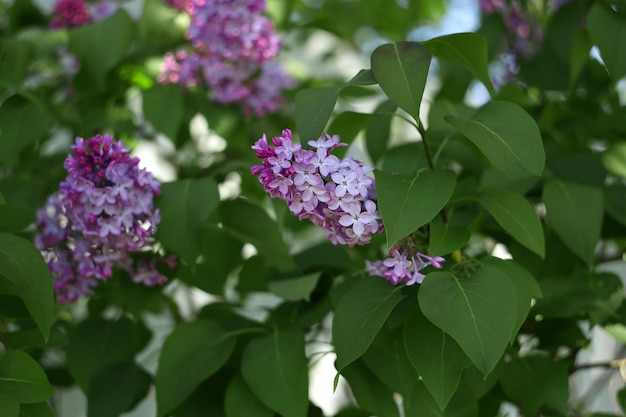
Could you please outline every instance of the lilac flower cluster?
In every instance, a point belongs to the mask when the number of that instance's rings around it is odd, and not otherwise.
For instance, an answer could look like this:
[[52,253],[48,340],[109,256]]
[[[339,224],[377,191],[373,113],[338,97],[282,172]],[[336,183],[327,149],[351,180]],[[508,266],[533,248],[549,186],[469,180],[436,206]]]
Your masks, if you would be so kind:
[[71,28],[81,26],[92,22],[87,3],[83,0],[58,0],[55,4],[52,11],[53,20],[50,25],[50,29],[67,28]]
[[[543,28],[541,23],[546,20],[541,14],[545,13],[543,4],[535,0],[529,0],[523,8],[517,1],[495,0],[479,0],[480,9],[486,14],[499,14],[505,26],[505,35],[503,47],[503,57],[501,65],[502,74],[496,77],[495,84],[503,85],[516,78],[517,68],[516,63],[520,60],[528,60],[534,57],[543,44]],[[553,13],[570,0],[551,0],[546,13]]]
[[236,103],[241,107],[245,114],[260,117],[269,112],[275,112],[282,99],[281,90],[293,86],[293,81],[274,59],[280,50],[280,38],[274,31],[273,23],[263,14],[265,7],[265,0],[168,0],[170,4],[189,13],[191,18],[191,23],[187,33],[193,50],[165,54],[163,65],[163,74],[158,78],[161,83],[174,83],[187,87],[203,84],[211,90],[213,100],[222,103]]
[[119,7],[116,1],[110,0],[102,0],[93,5],[92,10],[84,0],[57,0],[53,8],[52,13],[53,20],[50,25],[50,29],[71,28],[78,27],[96,21],[104,19],[114,13]]
[[383,226],[376,202],[374,179],[368,175],[373,169],[352,158],[339,159],[331,153],[336,147],[348,145],[340,142],[339,136],[324,134],[318,140],[307,142],[312,149],[304,149],[298,144],[293,143],[291,131],[287,129],[282,131],[282,136],[273,138],[270,145],[265,135],[255,143],[252,148],[263,161],[262,165],[253,166],[250,171],[258,177],[264,188],[273,198],[280,198],[286,201],[291,212],[301,219],[308,219],[323,228],[329,240],[334,244],[345,244],[351,247],[368,243],[373,234],[383,232]]
[[445,259],[439,256],[431,257],[419,252],[410,249],[410,240],[405,239],[399,245],[395,245],[390,251],[391,257],[385,259],[372,262],[366,260],[366,264],[369,274],[383,277],[391,283],[395,285],[400,284],[412,285],[416,283],[421,283],[426,276],[419,272],[428,266],[432,266],[436,268],[441,268]]
[[[125,269],[133,276],[133,280],[150,286],[162,283],[167,279],[155,269],[155,261],[161,260],[173,267],[174,259],[152,257],[146,250],[154,240],[153,236],[160,220],[159,213],[153,206],[153,197],[160,193],[160,185],[149,172],[138,167],[139,159],[129,156],[129,149],[109,135],[98,135],[87,140],[78,137],[71,149],[75,152],[66,158],[64,166],[68,174],[56,193],[49,197],[45,206],[37,211],[37,225],[41,232],[35,238],[35,245],[45,254],[49,268],[53,275],[57,300],[63,303],[77,300],[81,295],[89,294],[98,281],[111,277],[114,267]],[[145,258],[135,264],[130,254],[141,251]]]

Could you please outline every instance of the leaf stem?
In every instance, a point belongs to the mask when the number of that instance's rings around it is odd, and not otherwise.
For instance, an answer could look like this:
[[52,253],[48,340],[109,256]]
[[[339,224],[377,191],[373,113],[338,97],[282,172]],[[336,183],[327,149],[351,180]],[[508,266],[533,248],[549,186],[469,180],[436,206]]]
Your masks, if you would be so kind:
[[[422,142],[428,163],[430,169],[434,171],[435,169],[435,165],[434,161],[427,138],[427,133],[421,120],[419,119],[416,126],[419,133],[422,139]],[[446,224],[448,223],[448,218],[444,207],[441,209],[440,214],[443,222]]]

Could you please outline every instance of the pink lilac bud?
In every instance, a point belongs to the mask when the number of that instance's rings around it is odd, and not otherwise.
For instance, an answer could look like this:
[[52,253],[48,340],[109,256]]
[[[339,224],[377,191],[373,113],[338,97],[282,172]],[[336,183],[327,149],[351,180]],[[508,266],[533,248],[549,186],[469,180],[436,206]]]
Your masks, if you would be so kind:
[[412,243],[408,238],[391,248],[390,253],[391,257],[382,260],[374,261],[367,261],[366,264],[369,274],[383,277],[391,283],[395,285],[399,284],[412,285],[416,283],[422,283],[425,275],[419,272],[428,266],[432,266],[436,268],[441,268],[445,258],[439,256],[431,257],[419,252],[411,251]]
[[53,8],[52,13],[53,19],[49,27],[52,29],[67,28],[72,28],[81,26],[90,23],[92,19],[89,13],[89,9],[87,3],[83,0],[57,0]]
[[191,0],[187,3],[180,0],[168,0],[173,6],[185,10],[190,14],[191,22],[187,35],[193,50],[166,55],[163,64],[163,72],[158,82],[176,83],[186,88],[200,84],[211,90],[211,98],[217,102],[227,104],[233,103],[239,105],[245,114],[260,117],[267,113],[276,111],[282,100],[282,90],[293,86],[293,81],[274,59],[280,50],[281,42],[270,20],[262,14],[265,10],[265,2],[261,0]]
[[285,200],[291,212],[301,220],[306,219],[323,228],[329,240],[334,244],[343,244],[351,247],[369,243],[373,234],[382,233],[384,228],[376,203],[374,178],[368,175],[373,168],[364,166],[362,162],[351,158],[339,159],[330,153],[337,147],[346,146],[337,135],[331,136],[325,133],[316,141],[309,141],[309,145],[315,150],[304,149],[298,144],[293,143],[292,131],[285,129],[281,136],[273,138],[270,145],[265,135],[252,146],[258,157],[263,160],[263,164],[251,167],[251,172],[257,177],[271,197]]
[[[110,135],[98,135],[87,140],[78,137],[71,148],[74,152],[66,158],[64,166],[68,173],[67,177],[59,186],[59,190],[48,198],[46,205],[37,212],[37,225],[40,231],[35,240],[36,246],[44,253],[53,276],[57,300],[63,303],[75,300],[82,295],[89,294],[99,281],[110,278],[114,268],[121,268],[128,271],[136,281],[151,285],[164,282],[165,278],[158,273],[154,267],[155,258],[146,251],[154,241],[156,227],[160,220],[158,209],[153,207],[153,198],[160,194],[160,185],[147,170],[138,168],[139,160],[130,156],[130,150]],[[140,261],[135,267],[131,256],[132,252],[141,252],[141,256],[153,259]]]

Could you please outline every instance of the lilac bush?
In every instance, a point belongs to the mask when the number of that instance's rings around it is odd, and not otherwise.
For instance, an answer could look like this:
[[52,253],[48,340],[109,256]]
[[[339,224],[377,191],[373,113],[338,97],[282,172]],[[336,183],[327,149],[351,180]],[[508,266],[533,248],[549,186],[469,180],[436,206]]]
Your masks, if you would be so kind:
[[74,152],[66,158],[64,165],[68,174],[56,193],[49,196],[45,206],[37,212],[37,225],[40,231],[35,240],[37,247],[45,254],[49,268],[53,274],[57,301],[62,302],[76,301],[81,295],[89,294],[97,282],[111,277],[114,268],[122,268],[132,275],[134,281],[150,285],[162,284],[166,279],[155,268],[156,257],[142,260],[135,265],[130,253],[146,251],[154,241],[154,234],[160,219],[159,212],[153,208],[153,197],[159,194],[159,184],[147,170],[138,168],[139,159],[131,157],[129,149],[109,135],[97,135],[87,140],[79,137],[71,148]]

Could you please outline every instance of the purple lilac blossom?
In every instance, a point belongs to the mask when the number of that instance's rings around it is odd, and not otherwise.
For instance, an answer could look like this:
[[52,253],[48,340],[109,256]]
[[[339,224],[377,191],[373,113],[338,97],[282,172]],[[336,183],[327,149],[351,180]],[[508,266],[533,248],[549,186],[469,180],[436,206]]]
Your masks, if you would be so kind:
[[119,5],[117,1],[109,0],[101,0],[93,5],[91,11],[92,11],[91,15],[94,21],[104,20],[112,15],[119,9]]
[[275,60],[281,45],[279,36],[275,33],[272,22],[262,14],[265,10],[265,0],[190,0],[186,2],[179,0],[167,0],[172,6],[190,13],[191,23],[187,34],[193,50],[166,54],[163,64],[163,72],[158,81],[174,83],[187,87],[203,84],[211,90],[213,100],[224,104],[235,103],[241,107],[246,115],[261,117],[266,113],[275,111],[282,100],[281,90],[292,87],[293,81]]
[[372,235],[383,232],[383,225],[376,203],[374,179],[369,175],[374,169],[366,166],[360,161],[348,157],[341,160],[331,153],[336,147],[346,146],[337,135],[323,134],[318,140],[307,142],[312,149],[303,149],[300,144],[294,144],[290,129],[285,129],[280,137],[274,137],[270,144],[265,135],[256,142],[252,148],[264,164],[251,167],[251,172],[256,175],[271,197],[285,200],[291,212],[301,220],[308,219],[324,230],[329,240],[334,244],[343,244],[352,247],[370,242]]
[[436,268],[441,268],[445,258],[437,256],[431,257],[411,249],[410,238],[407,238],[391,248],[390,253],[391,257],[381,260],[373,261],[365,261],[369,274],[383,277],[391,283],[395,285],[400,284],[412,285],[416,283],[421,283],[425,277],[420,271],[428,266],[432,266]]
[[543,29],[541,22],[546,19],[543,13],[552,13],[571,0],[550,0],[547,10],[535,0],[529,1],[525,6],[521,6],[517,1],[497,0],[479,0],[479,5],[483,13],[488,14],[496,13],[500,15],[505,27],[505,32],[501,55],[501,61],[496,68],[497,72],[494,76],[494,85],[498,87],[516,79],[518,71],[518,62],[531,60],[543,45]]
[[[147,250],[153,242],[157,224],[160,220],[158,209],[153,207],[153,197],[160,194],[160,185],[147,170],[138,168],[139,160],[130,156],[129,149],[109,135],[98,135],[87,140],[79,137],[71,148],[74,152],[66,158],[64,166],[68,174],[56,193],[50,195],[44,207],[37,211],[37,223],[40,233],[35,238],[35,244],[44,254],[54,279],[54,287],[57,300],[63,303],[75,301],[82,295],[89,294],[99,281],[110,278],[114,268],[121,268],[129,272],[135,281],[150,285],[161,284],[167,279],[156,271],[155,263],[162,260],[169,264],[174,260],[155,257]],[[142,259],[135,265],[131,256],[132,252],[141,252]]]
[[91,22],[91,17],[89,13],[89,9],[87,3],[83,0],[58,0],[55,4],[52,11],[53,19],[49,27],[52,29],[68,28],[72,28],[84,25]]

